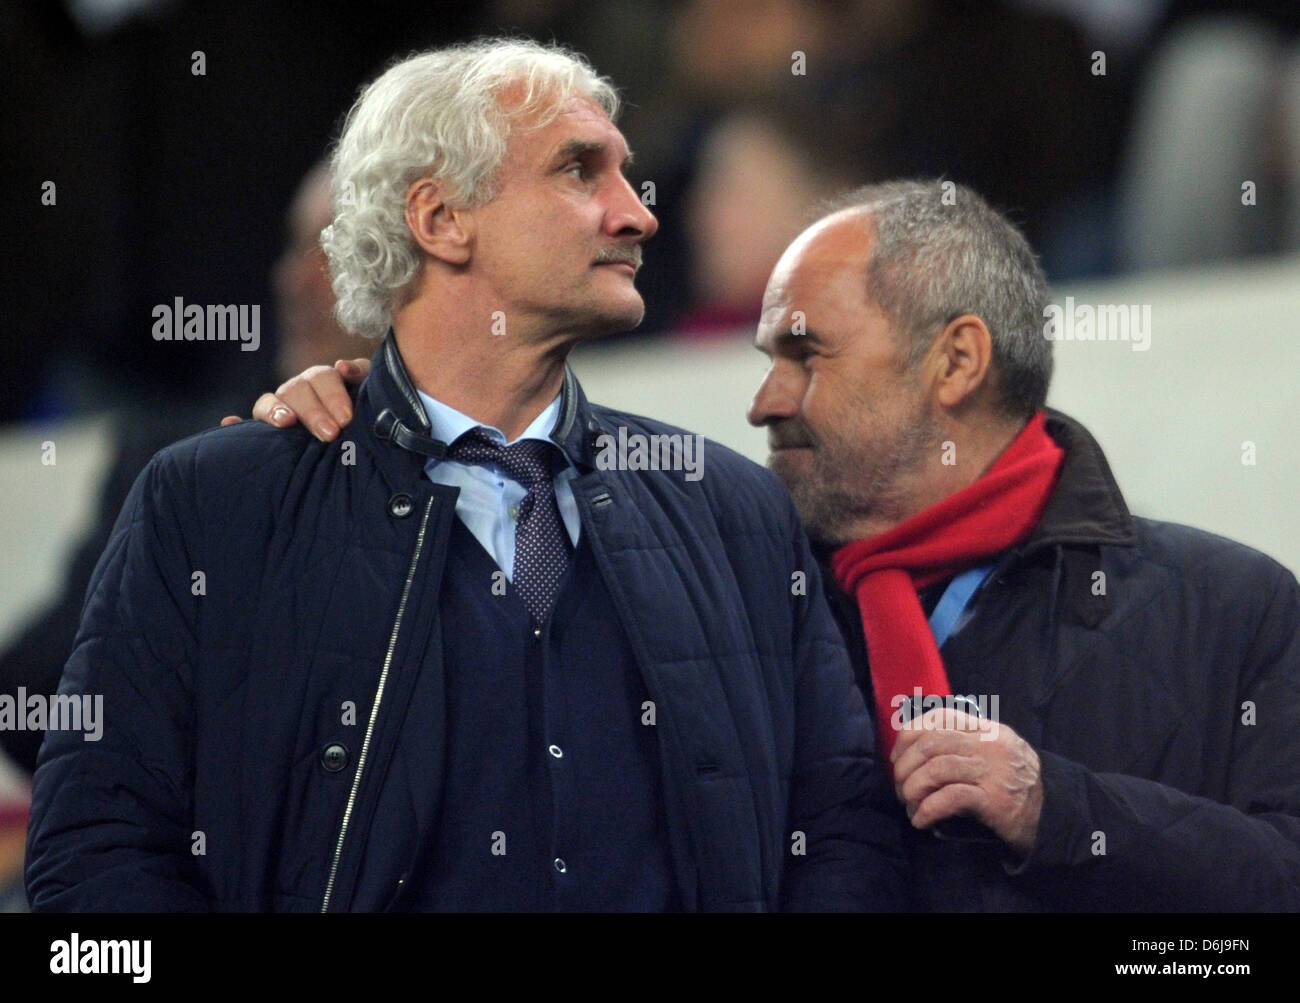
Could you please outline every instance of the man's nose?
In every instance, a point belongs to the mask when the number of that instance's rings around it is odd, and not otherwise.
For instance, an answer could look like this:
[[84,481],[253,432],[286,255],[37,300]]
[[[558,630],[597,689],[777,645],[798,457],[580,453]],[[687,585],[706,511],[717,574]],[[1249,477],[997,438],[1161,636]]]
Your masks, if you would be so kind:
[[610,226],[616,235],[637,235],[642,240],[648,240],[656,233],[659,226],[658,220],[642,201],[628,179],[624,177],[620,179],[616,202],[610,215]]
[[798,396],[791,380],[775,363],[765,376],[754,396],[747,413],[747,422],[756,427],[761,427],[777,419],[789,418],[795,416],[798,410]]

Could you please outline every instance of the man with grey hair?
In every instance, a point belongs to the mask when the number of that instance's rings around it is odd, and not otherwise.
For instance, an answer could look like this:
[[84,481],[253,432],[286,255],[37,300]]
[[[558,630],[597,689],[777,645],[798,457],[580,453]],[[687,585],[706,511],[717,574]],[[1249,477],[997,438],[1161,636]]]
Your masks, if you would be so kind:
[[[1300,589],[1293,574],[1259,552],[1204,532],[1130,515],[1098,444],[1078,422],[1044,407],[1053,365],[1044,320],[1049,290],[1032,252],[1016,228],[967,187],[938,181],[877,184],[848,195],[790,245],[771,275],[756,342],[772,363],[750,406],[749,421],[768,430],[771,468],[784,479],[828,569],[828,592],[876,718],[882,754],[891,761],[896,796],[912,826],[907,839],[914,907],[950,911],[1050,910],[1231,911],[1300,909]],[[300,380],[258,405],[261,417],[280,405],[310,421],[339,398],[337,372]]]
[[892,909],[902,905],[901,827],[872,747],[871,726],[793,506],[774,476],[720,446],[703,443],[691,470],[599,463],[605,441],[654,446],[686,432],[588,403],[565,360],[575,342],[636,326],[644,310],[633,280],[656,221],[630,188],[614,90],[571,52],[526,42],[487,41],[424,53],[396,64],[365,89],[349,115],[331,165],[336,213],[323,238],[344,327],[383,340],[369,376],[338,421],[357,417],[354,434],[326,443],[252,423],[206,432],[160,452],[137,480],[95,574],[61,691],[104,694],[104,735],[92,746],[63,731],[47,736],[34,780],[26,888],[36,910],[599,911]]
[[877,718],[879,738],[912,829],[908,843],[918,907],[948,910],[1293,910],[1300,906],[1300,590],[1293,575],[1263,555],[1208,533],[1131,516],[1097,444],[1079,423],[1045,407],[1053,360],[1044,324],[1048,287],[1024,237],[973,191],[947,182],[897,182],[854,191],[794,242],[773,271],[756,340],[772,364],[750,407],[750,423],[768,428],[772,468],[784,479],[839,588],[831,596]]

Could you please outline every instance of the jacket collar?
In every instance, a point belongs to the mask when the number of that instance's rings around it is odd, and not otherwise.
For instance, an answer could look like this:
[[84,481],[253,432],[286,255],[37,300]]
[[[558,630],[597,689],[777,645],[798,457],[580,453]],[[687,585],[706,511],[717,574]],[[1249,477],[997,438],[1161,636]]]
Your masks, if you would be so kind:
[[1066,453],[1057,482],[1036,528],[1023,547],[1023,553],[1060,544],[1132,546],[1137,539],[1133,520],[1100,446],[1083,425],[1064,414],[1049,408],[1046,412],[1046,428],[1048,433]]
[[[430,422],[390,329],[381,346],[373,358],[371,371],[358,396],[358,417],[377,439],[379,445],[420,457],[421,471],[428,458],[442,458],[448,444],[432,439]],[[570,366],[566,364],[561,392],[560,411],[549,438],[583,472],[594,468],[595,452],[594,439],[601,429]]]

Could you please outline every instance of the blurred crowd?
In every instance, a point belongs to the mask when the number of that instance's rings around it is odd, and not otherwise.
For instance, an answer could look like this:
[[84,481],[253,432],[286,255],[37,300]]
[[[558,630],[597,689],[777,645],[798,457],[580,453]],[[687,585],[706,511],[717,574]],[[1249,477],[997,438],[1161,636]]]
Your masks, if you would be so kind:
[[[484,3],[304,0],[18,0],[0,10],[11,87],[2,121],[13,262],[5,270],[1,423],[118,409],[117,456],[105,487],[97,526],[72,559],[60,600],[13,639],[0,660],[0,688],[53,692],[69,651],[85,586],[127,488],[151,452],[230,413],[246,413],[255,395],[313,363],[372,352],[337,328],[318,233],[331,217],[323,156],[358,88],[396,55],[481,34],[520,34],[572,45],[615,82],[626,102],[621,124],[635,154],[631,179],[661,223],[640,277],[648,315],[637,337],[751,337],[768,271],[821,201],[845,187],[901,176],[941,176],[973,186],[1021,224],[1053,281],[1283,252],[1300,246],[1300,5],[1147,0],[607,0],[498,0]],[[180,297],[191,303],[264,304],[261,352],[151,338],[152,308]],[[15,770],[0,762],[0,821],[7,778],[33,766],[39,735],[0,733]],[[0,839],[0,876],[16,847]]]
[[[4,276],[8,359],[0,421],[55,415],[114,404],[123,392],[198,400],[218,387],[245,395],[274,378],[276,352],[216,353],[192,344],[159,344],[148,336],[153,305],[173,302],[269,304],[285,206],[311,166],[321,158],[358,87],[397,54],[480,34],[523,34],[573,45],[618,84],[627,104],[621,124],[635,151],[634,179],[662,223],[640,279],[649,310],[640,334],[703,337],[747,328],[774,258],[820,198],[844,186],[899,176],[942,176],[970,184],[1021,222],[1053,281],[1283,250],[1297,245],[1300,78],[1296,5],[1196,0],[618,0],[502,0],[462,3],[265,0],[34,0],[5,6],[2,38],[12,86],[4,120],[10,218],[21,250]],[[264,308],[270,346],[290,320]],[[1265,212],[1237,212],[1247,180]]]

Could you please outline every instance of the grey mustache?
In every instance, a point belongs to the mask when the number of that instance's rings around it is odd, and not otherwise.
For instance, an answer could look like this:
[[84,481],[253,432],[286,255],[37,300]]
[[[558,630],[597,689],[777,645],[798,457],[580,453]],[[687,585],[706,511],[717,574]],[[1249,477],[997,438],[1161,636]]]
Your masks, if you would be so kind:
[[629,247],[612,247],[606,248],[599,252],[595,260],[595,264],[620,263],[630,264],[639,269],[642,262],[642,253],[640,245],[633,245]]
[[786,422],[781,424],[769,426],[768,433],[768,443],[769,449],[796,448],[809,447],[813,445],[811,438],[800,426]]

